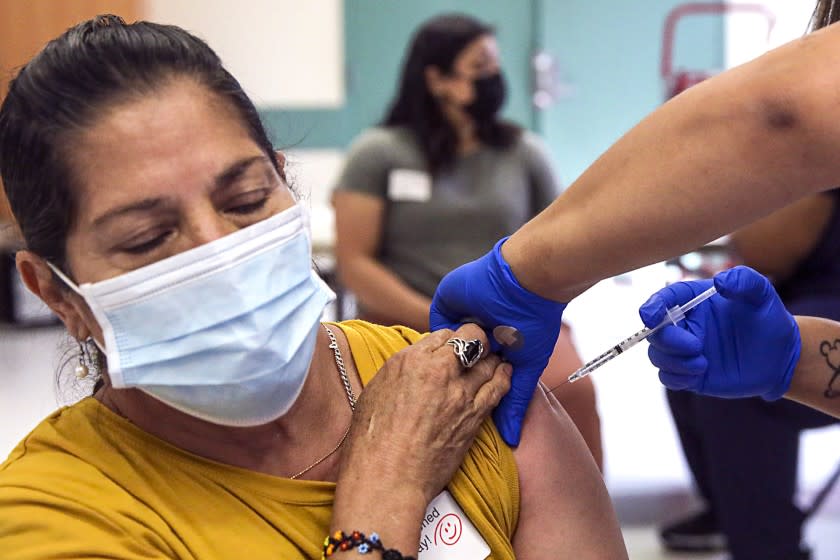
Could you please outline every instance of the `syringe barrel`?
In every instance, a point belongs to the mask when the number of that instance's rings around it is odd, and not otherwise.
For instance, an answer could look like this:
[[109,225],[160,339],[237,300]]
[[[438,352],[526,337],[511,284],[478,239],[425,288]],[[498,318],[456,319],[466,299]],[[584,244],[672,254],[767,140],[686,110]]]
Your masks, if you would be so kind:
[[685,314],[680,306],[674,306],[666,311],[668,318],[672,324],[676,325],[677,323],[685,318]]

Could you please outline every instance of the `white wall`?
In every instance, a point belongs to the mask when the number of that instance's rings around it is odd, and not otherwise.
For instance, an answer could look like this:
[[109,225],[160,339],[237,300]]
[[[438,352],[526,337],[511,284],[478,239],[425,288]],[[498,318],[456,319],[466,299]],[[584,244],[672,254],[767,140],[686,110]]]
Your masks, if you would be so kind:
[[228,70],[237,77],[256,104],[262,108],[281,107],[287,108],[338,107],[343,106],[345,89],[344,78],[343,0],[239,0],[233,9],[231,0],[148,0],[146,17],[153,21],[181,26],[206,40],[220,56]]
[[61,348],[67,340],[63,329],[53,328],[22,330],[0,327],[0,369],[3,381],[0,395],[0,463],[4,460],[13,447],[40,421],[60,405],[55,386],[55,376],[62,353]]
[[[750,60],[768,50],[779,46],[805,34],[814,6],[814,1],[774,0],[763,0],[759,2],[750,2],[763,5],[775,15],[775,24],[768,38],[766,20],[760,15],[747,13],[730,15],[725,22],[725,42],[724,57],[727,68],[734,67]],[[738,1],[730,1],[729,4],[738,5]]]
[[311,210],[313,249],[317,252],[330,252],[334,243],[334,215],[330,201],[330,195],[343,163],[344,155],[341,150],[327,149],[303,149],[287,151],[286,174],[293,188]]

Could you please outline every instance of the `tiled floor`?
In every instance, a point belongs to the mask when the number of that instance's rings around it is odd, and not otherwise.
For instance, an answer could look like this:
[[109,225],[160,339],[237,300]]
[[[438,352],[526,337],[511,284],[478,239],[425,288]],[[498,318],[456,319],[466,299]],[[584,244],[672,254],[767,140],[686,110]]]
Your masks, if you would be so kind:
[[[726,559],[726,554],[668,554],[664,552],[658,542],[655,528],[648,526],[643,527],[625,527],[623,531],[629,554],[630,560],[722,560]],[[840,517],[830,516],[824,516],[814,519],[806,528],[806,541],[814,550],[813,560],[840,560]]]

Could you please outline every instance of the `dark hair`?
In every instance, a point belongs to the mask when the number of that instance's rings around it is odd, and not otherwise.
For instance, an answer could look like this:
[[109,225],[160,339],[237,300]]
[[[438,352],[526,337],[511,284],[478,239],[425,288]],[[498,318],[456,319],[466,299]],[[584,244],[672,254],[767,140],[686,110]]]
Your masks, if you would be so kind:
[[[438,102],[428,90],[425,71],[427,67],[434,66],[444,74],[450,74],[456,58],[470,42],[483,35],[494,34],[494,29],[471,17],[459,14],[449,14],[435,17],[427,21],[415,32],[403,63],[397,94],[381,124],[385,126],[402,126],[413,132],[426,158],[429,171],[434,174],[453,163],[456,155],[458,138],[454,129],[442,112]],[[494,118],[488,122],[475,122],[478,139],[484,144],[498,148],[509,148],[518,138],[521,133],[521,127]]]
[[46,45],[11,81],[7,95],[0,109],[0,173],[10,205],[28,249],[66,270],[66,237],[76,213],[73,179],[67,157],[67,146],[72,145],[72,134],[90,126],[105,109],[138,96],[153,94],[156,89],[179,77],[191,78],[227,102],[236,110],[254,141],[260,146],[282,175],[272,146],[255,107],[234,77],[224,69],[218,56],[206,43],[178,27],[147,22],[128,24],[117,15],[101,15],[73,27]]
[[818,0],[813,14],[811,19],[810,26],[812,30],[820,29],[828,26],[840,20],[840,0]]

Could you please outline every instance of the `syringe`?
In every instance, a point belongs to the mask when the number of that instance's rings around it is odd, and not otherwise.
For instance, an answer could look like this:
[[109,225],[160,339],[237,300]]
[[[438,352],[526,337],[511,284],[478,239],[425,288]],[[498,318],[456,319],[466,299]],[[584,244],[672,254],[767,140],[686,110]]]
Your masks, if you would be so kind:
[[596,358],[587,363],[568,377],[568,381],[572,383],[588,375],[606,363],[669,324],[675,324],[684,319],[687,312],[711,297],[717,292],[713,286],[682,305],[673,307],[667,310],[667,316],[660,324],[653,328],[644,328],[616,345]]

